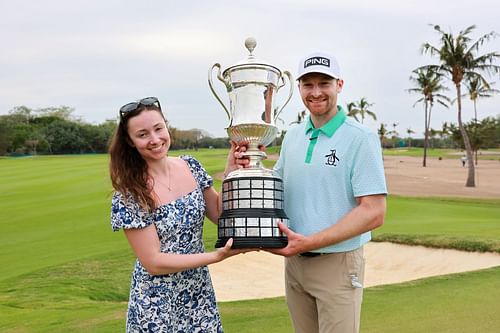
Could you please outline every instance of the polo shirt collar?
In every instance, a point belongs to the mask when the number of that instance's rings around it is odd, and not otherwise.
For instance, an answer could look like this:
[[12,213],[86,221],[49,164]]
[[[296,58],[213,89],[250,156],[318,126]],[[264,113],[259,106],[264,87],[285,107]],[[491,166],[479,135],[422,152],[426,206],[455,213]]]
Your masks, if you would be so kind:
[[346,118],[346,115],[342,107],[339,105],[337,105],[338,110],[337,114],[324,125],[318,129],[314,128],[310,115],[308,118],[305,129],[306,134],[312,131],[316,136],[320,132],[329,137],[333,136],[335,132],[344,122]]

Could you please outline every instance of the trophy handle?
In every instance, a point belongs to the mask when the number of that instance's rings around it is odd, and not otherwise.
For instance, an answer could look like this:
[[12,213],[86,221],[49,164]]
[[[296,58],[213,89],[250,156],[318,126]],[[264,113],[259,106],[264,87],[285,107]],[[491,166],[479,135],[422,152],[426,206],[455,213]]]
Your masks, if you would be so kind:
[[228,109],[215,91],[213,87],[212,80],[212,76],[214,68],[218,68],[217,77],[220,81],[225,82],[222,76],[221,75],[221,66],[219,63],[215,63],[210,69],[208,75],[208,81],[210,89],[218,101],[222,106],[227,115],[230,122],[231,122],[231,115]]
[[[285,71],[282,73],[288,77],[288,79],[290,87],[289,94],[286,100],[279,110],[275,113],[275,121],[284,108],[288,103],[290,100],[292,96],[293,91],[293,87],[292,83],[293,79],[291,74],[289,71]],[[280,79],[284,82],[280,85],[277,90],[278,90],[286,84],[286,83],[283,76],[282,75]]]

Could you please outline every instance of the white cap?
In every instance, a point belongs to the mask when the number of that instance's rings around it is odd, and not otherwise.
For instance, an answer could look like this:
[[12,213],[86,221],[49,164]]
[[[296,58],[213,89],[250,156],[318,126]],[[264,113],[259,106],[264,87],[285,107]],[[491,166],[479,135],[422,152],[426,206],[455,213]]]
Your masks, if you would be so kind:
[[320,73],[325,74],[332,77],[336,79],[340,79],[340,68],[337,61],[335,57],[329,54],[320,52],[316,52],[305,57],[300,60],[298,68],[297,79],[298,80],[306,74],[311,73]]

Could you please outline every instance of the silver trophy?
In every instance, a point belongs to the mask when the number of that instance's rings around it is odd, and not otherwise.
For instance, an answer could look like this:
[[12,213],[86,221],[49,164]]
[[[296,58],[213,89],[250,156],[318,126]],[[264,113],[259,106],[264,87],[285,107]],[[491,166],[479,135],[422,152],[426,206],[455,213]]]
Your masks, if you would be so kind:
[[[278,68],[258,60],[253,54],[256,44],[255,38],[247,38],[244,43],[250,54],[247,58],[221,72],[221,66],[218,62],[209,69],[208,81],[210,89],[225,111],[229,120],[227,131],[229,138],[238,144],[245,143],[248,147],[245,154],[250,160],[249,167],[231,172],[223,181],[222,192],[223,211],[218,222],[218,238],[215,247],[223,247],[229,238],[233,238],[233,248],[279,248],[287,246],[287,238],[278,229],[278,220],[288,224],[288,219],[284,211],[283,198],[283,181],[271,170],[263,167],[262,161],[267,156],[258,146],[268,146],[277,136],[278,130],[275,124],[277,118],[291,98],[293,90],[291,74],[287,71],[282,72]],[[214,90],[212,78],[215,67],[217,71],[217,77],[224,85],[229,95],[229,109]],[[280,108],[275,106],[276,96],[279,90],[286,85],[285,78],[286,76],[290,87],[288,97]]]

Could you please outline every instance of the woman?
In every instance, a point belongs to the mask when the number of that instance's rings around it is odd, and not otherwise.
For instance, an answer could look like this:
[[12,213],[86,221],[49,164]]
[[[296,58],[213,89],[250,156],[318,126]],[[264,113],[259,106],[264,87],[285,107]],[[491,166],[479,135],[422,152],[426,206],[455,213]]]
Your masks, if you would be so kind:
[[[128,242],[138,258],[132,277],[126,328],[127,332],[222,332],[221,325],[213,288],[207,266],[247,250],[231,250],[232,238],[224,247],[205,254],[202,238],[202,226],[205,215],[215,223],[222,211],[219,196],[212,186],[213,181],[197,160],[190,156],[169,157],[170,138],[166,122],[157,98],[149,97],[124,105],[120,110],[120,121],[110,144],[110,177],[115,190],[112,200],[111,224],[114,231],[123,228]],[[234,155],[237,148],[233,145],[229,155],[225,173],[237,168]]]

